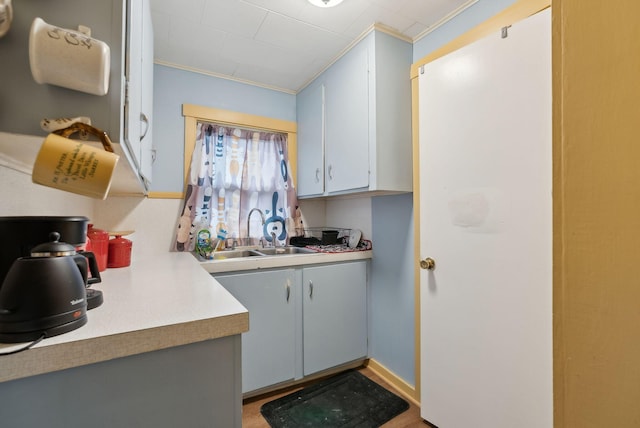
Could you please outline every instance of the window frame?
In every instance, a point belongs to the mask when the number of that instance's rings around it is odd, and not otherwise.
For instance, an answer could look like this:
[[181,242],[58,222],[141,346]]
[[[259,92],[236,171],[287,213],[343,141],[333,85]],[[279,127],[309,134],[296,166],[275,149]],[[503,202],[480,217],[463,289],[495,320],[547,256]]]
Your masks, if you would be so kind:
[[196,142],[197,122],[202,121],[228,126],[232,126],[261,131],[276,132],[287,134],[287,150],[294,188],[297,184],[297,123],[295,122],[226,110],[190,104],[182,104],[182,113],[184,120],[184,184],[186,188],[190,164]]

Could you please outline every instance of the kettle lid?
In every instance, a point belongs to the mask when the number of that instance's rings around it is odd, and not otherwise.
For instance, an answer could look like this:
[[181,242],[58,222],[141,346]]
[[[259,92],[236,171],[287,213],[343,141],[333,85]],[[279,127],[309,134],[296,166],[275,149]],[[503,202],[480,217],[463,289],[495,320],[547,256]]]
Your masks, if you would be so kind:
[[76,253],[75,247],[64,242],[59,242],[60,234],[54,231],[49,234],[50,241],[36,246],[31,251],[31,257],[54,257],[75,255]]

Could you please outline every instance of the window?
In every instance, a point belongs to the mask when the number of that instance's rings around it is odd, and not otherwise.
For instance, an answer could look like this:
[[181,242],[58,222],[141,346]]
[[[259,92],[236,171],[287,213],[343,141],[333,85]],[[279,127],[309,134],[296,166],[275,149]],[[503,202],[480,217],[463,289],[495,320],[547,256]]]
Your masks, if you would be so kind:
[[256,244],[259,240],[273,244],[286,243],[288,237],[297,235],[296,224],[300,218],[294,185],[295,167],[288,159],[295,159],[296,123],[184,104],[183,111],[185,118],[185,185],[184,204],[179,218],[175,244],[175,251],[197,251],[204,257],[212,257],[213,249],[226,240],[235,241],[242,245]]

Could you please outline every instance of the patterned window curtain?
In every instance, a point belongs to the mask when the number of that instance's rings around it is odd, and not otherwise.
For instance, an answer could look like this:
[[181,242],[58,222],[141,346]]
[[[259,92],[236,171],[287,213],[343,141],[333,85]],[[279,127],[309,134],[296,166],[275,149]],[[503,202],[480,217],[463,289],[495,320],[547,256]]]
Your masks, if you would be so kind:
[[[211,257],[214,248],[220,249],[224,241],[245,245],[255,245],[260,242],[273,244],[274,237],[278,245],[287,244],[287,237],[301,235],[301,217],[290,171],[287,150],[287,134],[243,129],[198,121],[195,146],[188,177],[183,208],[178,221],[178,227],[174,246],[175,251],[197,251],[205,257]],[[247,231],[247,219],[254,207],[261,211],[252,213],[251,222]]]

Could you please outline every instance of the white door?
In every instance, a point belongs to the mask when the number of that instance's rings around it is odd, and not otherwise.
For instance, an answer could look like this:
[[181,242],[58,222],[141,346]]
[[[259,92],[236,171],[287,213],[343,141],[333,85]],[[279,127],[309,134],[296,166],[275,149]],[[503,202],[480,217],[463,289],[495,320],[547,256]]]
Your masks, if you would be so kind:
[[428,64],[419,78],[420,150],[420,257],[435,259],[435,270],[421,269],[421,412],[424,419],[440,428],[490,427],[495,428],[544,428],[552,426],[552,252],[551,53],[550,11],[546,10],[511,26],[505,39],[498,32]]

